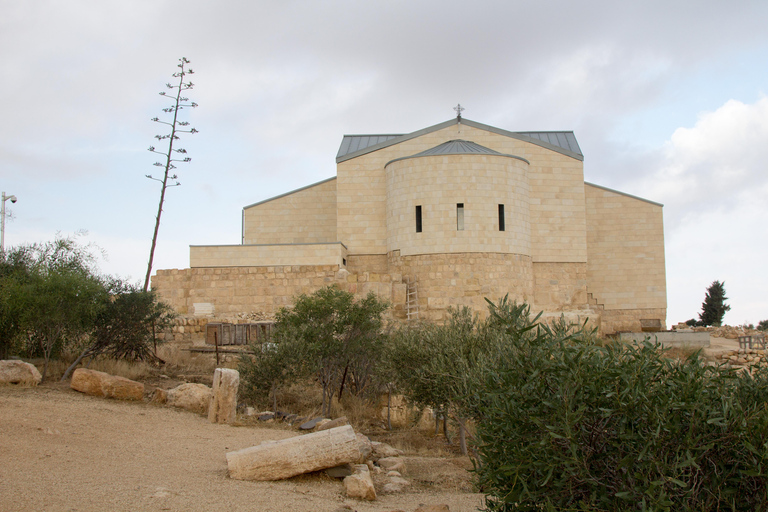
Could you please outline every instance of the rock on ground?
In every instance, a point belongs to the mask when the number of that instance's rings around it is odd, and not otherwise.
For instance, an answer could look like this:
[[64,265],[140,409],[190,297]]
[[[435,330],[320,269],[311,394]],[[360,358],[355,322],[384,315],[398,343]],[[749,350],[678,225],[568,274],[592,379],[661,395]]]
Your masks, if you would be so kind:
[[316,429],[317,431],[328,430],[326,429],[334,428],[345,425],[350,424],[346,416],[342,416],[340,417],[326,422],[318,423]]
[[37,386],[42,379],[41,374],[34,365],[18,360],[0,360],[0,384],[8,384],[22,386]]
[[379,442],[371,442],[372,447],[373,451],[372,457],[375,459],[391,457],[397,457],[403,455],[403,451],[395,448],[385,443]]
[[371,455],[372,451],[371,442],[368,437],[362,434],[358,433],[356,435],[358,443],[359,451],[359,459],[355,462],[362,463],[369,459]]
[[356,464],[352,475],[345,477],[343,481],[347,496],[371,501],[376,500],[376,492],[367,464]]
[[184,409],[201,414],[207,414],[212,395],[212,389],[203,384],[191,383],[186,383],[169,390],[168,389],[166,401],[167,405]]
[[144,384],[124,378],[93,370],[79,368],[74,371],[70,385],[72,389],[91,395],[124,400],[143,400],[144,394]]
[[380,467],[387,471],[397,471],[403,473],[405,469],[405,465],[401,459],[396,457],[389,457],[387,458],[382,458],[377,461]]

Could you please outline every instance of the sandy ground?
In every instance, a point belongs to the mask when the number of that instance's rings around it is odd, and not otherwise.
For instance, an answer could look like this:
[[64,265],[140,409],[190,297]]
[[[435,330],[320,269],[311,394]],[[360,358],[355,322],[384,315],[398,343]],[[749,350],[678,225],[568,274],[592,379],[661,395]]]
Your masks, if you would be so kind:
[[61,386],[51,385],[37,388],[0,387],[0,511],[220,511],[333,511],[346,504],[358,511],[414,510],[419,504],[448,504],[451,511],[473,511],[481,505],[481,495],[415,483],[411,492],[395,495],[380,495],[378,500],[370,503],[346,498],[341,482],[320,473],[278,482],[246,482],[227,478],[225,453],[257,444],[262,441],[293,436],[294,432],[277,429],[213,425],[204,416],[145,403],[130,403],[85,396]]
[[705,355],[714,356],[726,352],[739,349],[739,344],[737,339],[731,339],[710,337],[710,346],[702,350]]

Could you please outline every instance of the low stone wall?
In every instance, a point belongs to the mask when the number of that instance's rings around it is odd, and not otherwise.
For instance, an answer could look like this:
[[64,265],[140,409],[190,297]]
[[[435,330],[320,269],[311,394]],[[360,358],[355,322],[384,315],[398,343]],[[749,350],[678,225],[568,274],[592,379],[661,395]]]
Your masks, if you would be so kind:
[[358,296],[364,296],[372,292],[392,305],[391,313],[396,317],[404,317],[405,292],[406,287],[400,274],[383,274],[368,272],[352,274],[335,265],[299,266],[204,268],[158,270],[152,281],[152,289],[157,292],[159,298],[169,304],[185,319],[184,324],[175,326],[174,340],[188,328],[193,332],[201,331],[202,317],[196,321],[194,317],[196,310],[205,310],[206,321],[219,321],[235,323],[248,323],[231,320],[252,318],[272,319],[280,308],[291,305],[295,297],[301,294],[310,294],[326,286],[337,284],[342,289]]
[[620,338],[621,341],[628,341],[641,342],[648,338],[652,342],[657,341],[666,347],[697,348],[705,348],[710,346],[710,335],[706,332],[681,332],[667,331],[665,332],[643,332],[621,333]]

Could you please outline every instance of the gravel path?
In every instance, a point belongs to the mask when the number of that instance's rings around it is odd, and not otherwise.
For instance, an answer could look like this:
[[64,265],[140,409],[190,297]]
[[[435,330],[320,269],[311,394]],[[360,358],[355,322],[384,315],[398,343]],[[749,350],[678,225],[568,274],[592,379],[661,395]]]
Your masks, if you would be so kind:
[[303,476],[281,482],[247,482],[232,480],[227,477],[225,453],[257,444],[264,440],[283,439],[297,434],[276,429],[214,425],[200,415],[143,403],[129,403],[86,396],[57,385],[35,388],[0,387],[0,510],[5,511],[205,511],[333,511],[346,504],[359,511],[413,510],[420,504],[449,504],[451,511],[474,511],[481,504],[481,495],[437,490],[382,496],[375,502],[369,503],[345,498],[341,483],[322,474]]

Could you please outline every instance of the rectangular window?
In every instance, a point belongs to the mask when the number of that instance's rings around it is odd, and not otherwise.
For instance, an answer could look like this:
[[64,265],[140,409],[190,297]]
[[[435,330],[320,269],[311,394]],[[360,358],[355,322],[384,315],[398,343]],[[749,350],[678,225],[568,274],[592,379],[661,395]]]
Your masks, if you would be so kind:
[[464,230],[464,204],[462,203],[458,203],[457,206],[457,230],[460,231]]
[[505,231],[505,221],[504,208],[504,204],[499,204],[498,207],[499,229],[499,231]]
[[418,204],[415,208],[416,233],[417,232],[418,233],[422,232],[422,206]]

